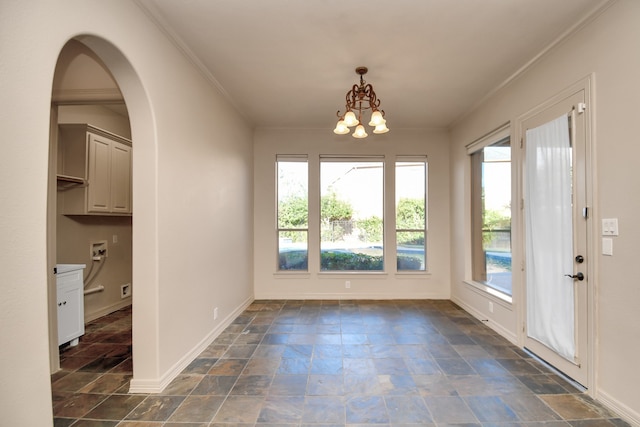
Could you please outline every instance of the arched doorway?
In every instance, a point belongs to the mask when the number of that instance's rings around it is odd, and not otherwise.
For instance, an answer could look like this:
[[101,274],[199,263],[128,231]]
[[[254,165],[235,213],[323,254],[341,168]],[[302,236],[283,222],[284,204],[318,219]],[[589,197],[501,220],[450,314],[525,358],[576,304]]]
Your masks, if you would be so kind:
[[[127,216],[120,216],[105,227],[104,220],[99,220],[99,228],[120,227],[115,231],[107,229],[107,244],[118,244],[122,247],[129,245],[128,258],[129,279],[118,279],[132,291],[135,283],[135,292],[127,297],[137,311],[137,301],[144,301],[149,292],[150,284],[155,282],[155,258],[141,262],[136,262],[143,258],[132,249],[136,240],[139,247],[143,247],[147,256],[155,251],[155,223],[153,208],[156,194],[152,187],[142,192],[138,190],[155,179],[155,158],[153,125],[149,103],[141,83],[134,69],[119,49],[103,39],[93,36],[79,36],[70,41],[64,48],[71,46],[91,59],[99,61],[115,84],[115,88],[105,86],[91,89],[73,88],[68,92],[56,92],[56,86],[52,94],[51,141],[56,141],[58,124],[61,119],[60,106],[64,105],[66,120],[73,120],[79,117],[111,117],[106,121],[115,133],[123,133],[129,127],[129,136],[144,155],[132,154],[132,198],[137,200],[136,194],[143,194],[140,198],[141,210],[135,212],[143,226],[135,226],[133,217],[128,218],[129,236],[121,234],[127,227]],[[47,215],[48,257],[48,289],[55,290],[55,276],[52,271],[57,262],[57,201],[58,195],[56,181],[57,157],[57,142],[50,144],[49,181],[49,206]],[[156,342],[152,320],[139,322],[135,326],[133,340],[134,355],[153,353]],[[51,371],[55,373],[60,368],[57,342],[56,292],[49,291],[49,326]],[[73,249],[88,256],[92,242],[81,236],[75,243],[79,247]],[[101,307],[92,307],[94,316],[122,305],[126,302],[116,303],[112,301]],[[81,216],[75,219],[84,229],[91,221]],[[139,343],[135,331],[152,338]],[[121,288],[117,280],[116,289],[119,299]],[[110,120],[118,116],[127,116],[123,119]],[[82,81],[85,86],[91,82]],[[141,304],[143,311],[146,304]]]
[[[60,52],[54,76],[50,145],[51,169],[55,169],[56,190],[55,195],[55,233],[51,232],[50,258],[56,265],[59,273],[56,277],[62,282],[69,274],[60,272],[67,267],[80,265],[86,266],[81,273],[84,279],[82,291],[69,289],[65,286],[57,290],[58,321],[50,320],[51,326],[58,326],[58,343],[62,354],[71,357],[59,366],[67,370],[92,362],[87,357],[81,358],[89,348],[97,348],[97,322],[92,322],[89,334],[82,336],[82,345],[77,349],[78,338],[74,338],[70,346],[66,339],[79,333],[77,327],[123,309],[131,307],[132,282],[131,278],[132,264],[131,246],[132,234],[130,206],[131,134],[127,108],[117,83],[97,55],[83,44],[71,39]],[[92,213],[91,209],[84,212],[80,204],[98,188],[107,195],[117,194],[121,186],[128,213],[123,209],[113,210],[107,205],[109,212]],[[111,357],[111,364],[131,354],[130,321],[128,325],[121,325],[117,359]],[[125,157],[95,157],[94,148],[103,147],[109,134],[121,136],[109,148],[126,150]],[[84,139],[76,129],[86,127],[88,134],[90,129],[108,131],[97,145]],[[93,171],[93,160],[99,158],[109,174],[98,182],[88,183]],[[84,302],[78,307],[71,307],[71,301]],[[96,254],[96,248],[104,248],[105,255]],[[103,345],[105,354],[114,352],[107,349],[112,346]],[[94,351],[95,361],[102,356]],[[57,329],[53,327],[49,330],[53,336]],[[54,355],[52,365],[54,371],[56,362]],[[98,367],[105,371],[108,366]],[[115,335],[109,339],[115,341]]]

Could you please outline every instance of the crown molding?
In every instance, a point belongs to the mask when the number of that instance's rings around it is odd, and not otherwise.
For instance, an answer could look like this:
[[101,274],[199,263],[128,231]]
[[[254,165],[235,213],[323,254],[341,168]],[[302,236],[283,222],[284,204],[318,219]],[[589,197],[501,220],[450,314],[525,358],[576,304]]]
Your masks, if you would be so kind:
[[609,8],[619,0],[603,0],[573,25],[563,32],[531,59],[510,76],[491,90],[476,102],[465,112],[458,117],[449,125],[449,129],[454,127],[485,103],[500,91],[513,82],[525,74],[552,51],[602,14]]
[[248,117],[233,99],[222,85],[194,52],[188,46],[168,23],[162,14],[155,5],[151,1],[139,0],[133,0],[134,2],[150,20],[165,36],[178,50],[211,84],[233,107],[243,119],[249,123]]

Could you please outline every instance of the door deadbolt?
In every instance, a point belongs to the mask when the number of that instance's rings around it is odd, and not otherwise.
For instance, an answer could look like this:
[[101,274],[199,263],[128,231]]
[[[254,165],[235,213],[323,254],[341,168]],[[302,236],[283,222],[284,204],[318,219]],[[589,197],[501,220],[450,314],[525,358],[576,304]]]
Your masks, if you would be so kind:
[[576,263],[579,263],[580,264],[584,262],[584,257],[581,255],[577,255],[575,258]]

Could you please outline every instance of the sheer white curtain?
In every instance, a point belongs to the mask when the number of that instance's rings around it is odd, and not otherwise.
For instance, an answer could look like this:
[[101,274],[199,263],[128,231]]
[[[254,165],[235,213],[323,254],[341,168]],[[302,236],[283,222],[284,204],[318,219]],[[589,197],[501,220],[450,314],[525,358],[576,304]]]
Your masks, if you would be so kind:
[[565,358],[573,361],[575,353],[574,320],[574,298],[573,279],[563,276],[573,272],[573,234],[572,209],[571,149],[568,118],[566,114],[559,118],[526,132],[526,162],[525,185],[527,316],[528,335],[549,347]]

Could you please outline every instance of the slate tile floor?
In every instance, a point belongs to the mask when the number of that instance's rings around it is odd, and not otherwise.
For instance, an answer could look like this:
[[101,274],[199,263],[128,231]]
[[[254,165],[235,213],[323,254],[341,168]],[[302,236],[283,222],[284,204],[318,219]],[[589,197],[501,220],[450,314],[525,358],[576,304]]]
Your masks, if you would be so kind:
[[52,376],[55,426],[94,427],[204,427],[260,427],[409,426],[528,426],[586,427],[597,426],[628,426],[624,422],[449,301],[255,301],[159,395],[128,394],[128,384],[132,374],[131,349],[131,310],[124,309],[89,324],[80,344],[61,352],[62,371]]

